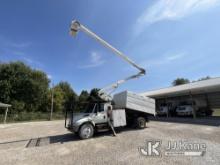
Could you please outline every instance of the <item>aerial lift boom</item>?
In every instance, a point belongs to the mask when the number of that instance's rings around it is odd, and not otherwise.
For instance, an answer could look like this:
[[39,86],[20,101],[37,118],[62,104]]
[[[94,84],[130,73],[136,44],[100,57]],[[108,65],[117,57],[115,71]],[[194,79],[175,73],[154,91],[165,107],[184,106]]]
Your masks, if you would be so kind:
[[145,75],[145,69],[139,66],[129,58],[117,49],[115,48],[97,35],[84,26],[79,22],[75,20],[71,23],[70,33],[72,36],[76,36],[77,32],[80,30],[84,32],[91,37],[107,48],[109,49],[115,54],[131,65],[139,70],[140,71],[136,74],[128,77],[124,79],[118,81],[108,86],[101,89],[98,93],[100,98],[106,101],[111,101],[112,99],[110,95],[119,85],[129,80],[138,78],[141,76]]

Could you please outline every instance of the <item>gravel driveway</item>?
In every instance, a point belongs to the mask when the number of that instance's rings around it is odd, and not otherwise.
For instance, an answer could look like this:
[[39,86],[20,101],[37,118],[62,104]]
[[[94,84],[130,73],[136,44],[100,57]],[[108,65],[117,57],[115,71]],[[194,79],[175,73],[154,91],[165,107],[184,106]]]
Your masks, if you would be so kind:
[[[110,133],[100,133],[93,138],[88,140],[79,140],[78,137],[73,134],[68,132],[64,127],[64,121],[47,121],[43,122],[33,122],[13,124],[0,125],[0,164],[3,165],[17,164],[21,165],[25,164],[29,165],[42,164],[48,165],[51,164],[55,165],[66,164],[76,165],[81,164],[125,164],[148,164],[152,165],[161,164],[195,164],[202,165],[213,164],[220,165],[220,127],[218,126],[203,125],[157,121],[151,121],[144,130],[138,130],[126,129],[118,134],[117,137],[113,137]],[[185,140],[191,142],[205,144],[206,146],[206,151],[204,156],[165,156],[164,153],[168,143],[168,141],[180,141]],[[146,140],[154,140],[156,139],[161,140],[162,144],[160,147],[161,156],[145,156],[140,153],[138,149],[140,147],[145,147]]]

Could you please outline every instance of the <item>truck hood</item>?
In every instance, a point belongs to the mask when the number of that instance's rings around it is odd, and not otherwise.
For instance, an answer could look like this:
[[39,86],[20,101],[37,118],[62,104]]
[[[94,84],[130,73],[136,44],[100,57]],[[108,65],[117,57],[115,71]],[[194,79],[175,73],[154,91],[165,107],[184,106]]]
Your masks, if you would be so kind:
[[90,115],[90,113],[74,113],[73,116],[73,122],[75,122],[83,118],[91,116]]

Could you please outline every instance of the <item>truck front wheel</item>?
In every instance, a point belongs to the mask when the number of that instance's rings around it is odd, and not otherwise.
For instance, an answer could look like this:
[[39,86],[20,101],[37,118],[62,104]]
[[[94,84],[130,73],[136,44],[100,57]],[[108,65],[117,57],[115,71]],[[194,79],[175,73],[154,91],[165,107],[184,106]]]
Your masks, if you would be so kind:
[[136,128],[141,129],[145,128],[146,126],[146,119],[143,117],[138,117],[136,120]]
[[81,126],[79,131],[78,134],[81,139],[88,139],[92,137],[93,137],[94,132],[94,128],[90,123],[86,123]]

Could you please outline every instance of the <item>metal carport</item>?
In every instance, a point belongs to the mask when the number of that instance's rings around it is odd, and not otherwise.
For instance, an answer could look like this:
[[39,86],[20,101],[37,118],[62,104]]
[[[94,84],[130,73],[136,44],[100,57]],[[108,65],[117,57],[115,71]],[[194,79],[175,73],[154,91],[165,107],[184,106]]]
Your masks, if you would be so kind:
[[159,100],[163,99],[165,100],[171,98],[175,98],[188,97],[193,99],[195,97],[204,97],[204,99],[206,99],[208,105],[212,108],[220,108],[220,77],[218,78],[214,78],[206,80],[198,81],[187,84],[170,87],[157,90],[150,91],[142,93],[141,92],[142,95],[150,97],[156,99],[156,101]]

